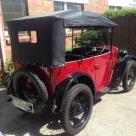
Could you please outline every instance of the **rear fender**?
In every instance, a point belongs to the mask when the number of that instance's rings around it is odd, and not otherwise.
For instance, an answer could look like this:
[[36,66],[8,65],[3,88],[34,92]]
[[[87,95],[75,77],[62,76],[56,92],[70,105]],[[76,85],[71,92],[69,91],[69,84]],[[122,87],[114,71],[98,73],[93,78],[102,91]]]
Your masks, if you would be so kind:
[[[59,91],[63,91],[64,92],[68,90],[69,90],[69,88],[78,83],[82,83],[86,84],[90,87],[93,92],[94,90],[93,94],[95,94],[95,88],[94,83],[91,77],[84,73],[76,73],[74,74],[69,76],[61,83],[56,87],[56,91],[54,92],[58,93]],[[89,84],[90,82],[90,86]]]
[[[86,75],[88,74],[80,73],[76,73],[74,74],[69,76],[61,83],[56,87],[56,89],[54,97],[53,107],[58,107],[56,108],[60,110],[58,111],[61,111],[62,105],[63,101],[62,103],[63,97],[65,93],[66,92],[74,85],[78,83],[83,83],[89,86],[94,96],[95,94],[95,86],[93,81],[90,76]],[[56,109],[52,110],[55,114],[54,110]],[[57,106],[54,106],[55,105]]]
[[111,81],[110,88],[113,89],[119,86],[123,78],[124,74],[127,69],[128,65],[131,60],[135,60],[136,62],[136,56],[132,55],[126,55],[116,66],[114,69]]

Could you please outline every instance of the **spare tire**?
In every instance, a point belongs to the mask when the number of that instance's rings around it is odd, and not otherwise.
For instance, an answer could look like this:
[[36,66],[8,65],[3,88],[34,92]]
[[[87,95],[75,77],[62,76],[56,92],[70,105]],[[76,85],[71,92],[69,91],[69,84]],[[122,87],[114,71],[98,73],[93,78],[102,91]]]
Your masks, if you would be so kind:
[[44,83],[39,77],[39,76],[32,71],[31,71],[27,69],[22,69],[18,71],[17,71],[14,76],[13,79],[13,87],[15,94],[15,96],[19,98],[29,102],[33,104],[34,109],[35,113],[40,112],[45,106],[48,99],[48,96],[47,89]]

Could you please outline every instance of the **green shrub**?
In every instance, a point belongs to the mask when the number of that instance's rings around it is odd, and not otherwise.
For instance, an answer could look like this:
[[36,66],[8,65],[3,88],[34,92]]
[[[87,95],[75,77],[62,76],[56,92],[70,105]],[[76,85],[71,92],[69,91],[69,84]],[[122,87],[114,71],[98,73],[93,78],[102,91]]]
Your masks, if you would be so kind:
[[6,64],[6,71],[2,73],[2,75],[0,81],[0,88],[6,87],[5,86],[6,80],[7,80],[9,76],[11,76],[14,71],[14,67],[12,61],[11,60],[7,60],[5,66]]
[[97,39],[97,43],[101,43],[103,35],[104,35],[102,31],[100,30],[89,30],[85,32],[83,32],[82,37],[82,44],[81,41],[81,34],[75,37],[75,44],[79,46],[81,46],[81,44],[84,45],[93,45],[94,44],[94,40]]
[[6,63],[7,68],[6,73],[7,75],[11,76],[14,71],[14,66],[12,61],[11,60],[7,60]]
[[72,48],[66,46],[65,51],[67,52],[72,50]]
[[106,11],[103,15],[109,18],[112,18],[124,16],[136,16],[136,8],[125,8],[121,9],[115,10],[110,9]]

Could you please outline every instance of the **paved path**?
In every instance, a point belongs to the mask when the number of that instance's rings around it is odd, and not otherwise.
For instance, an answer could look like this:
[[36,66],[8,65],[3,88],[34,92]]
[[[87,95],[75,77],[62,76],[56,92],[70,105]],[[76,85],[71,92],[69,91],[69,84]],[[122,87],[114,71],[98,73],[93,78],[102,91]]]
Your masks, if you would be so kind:
[[[98,103],[94,105],[93,113],[89,122],[85,129],[79,134],[76,136],[135,136],[136,134],[136,86],[132,91],[127,93],[123,93],[122,89],[116,90],[102,97]],[[6,96],[3,90],[0,93],[0,132],[1,132],[6,136],[67,136],[63,131],[61,128],[60,122],[48,112],[43,113],[40,115],[33,115],[24,113],[11,106],[11,104],[6,102]]]

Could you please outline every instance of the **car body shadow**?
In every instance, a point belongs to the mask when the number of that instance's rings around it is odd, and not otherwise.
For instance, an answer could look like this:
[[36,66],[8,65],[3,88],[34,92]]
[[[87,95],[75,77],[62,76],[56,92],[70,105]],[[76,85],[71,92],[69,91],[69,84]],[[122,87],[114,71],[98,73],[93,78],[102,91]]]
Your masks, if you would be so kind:
[[94,106],[95,105],[103,100],[99,97],[100,98],[95,98],[93,101]]
[[9,103],[6,102],[7,97],[5,93],[5,91],[1,92],[0,93],[0,131],[5,135],[24,136],[22,135],[39,136],[68,136],[68,134],[66,134],[62,128],[59,118],[55,116],[48,110],[47,109],[38,114],[33,114],[25,113],[22,111],[20,111],[14,107]]
[[[5,135],[22,136],[26,135],[33,136],[69,136],[63,129],[60,121],[60,117],[58,116],[54,116],[49,109],[45,109],[45,110],[38,114],[30,114],[19,110],[11,105],[11,103],[8,103],[6,102],[7,98],[5,91],[1,91],[3,92],[0,92],[0,131]],[[99,98],[94,100],[94,105],[98,103],[103,99]]]

